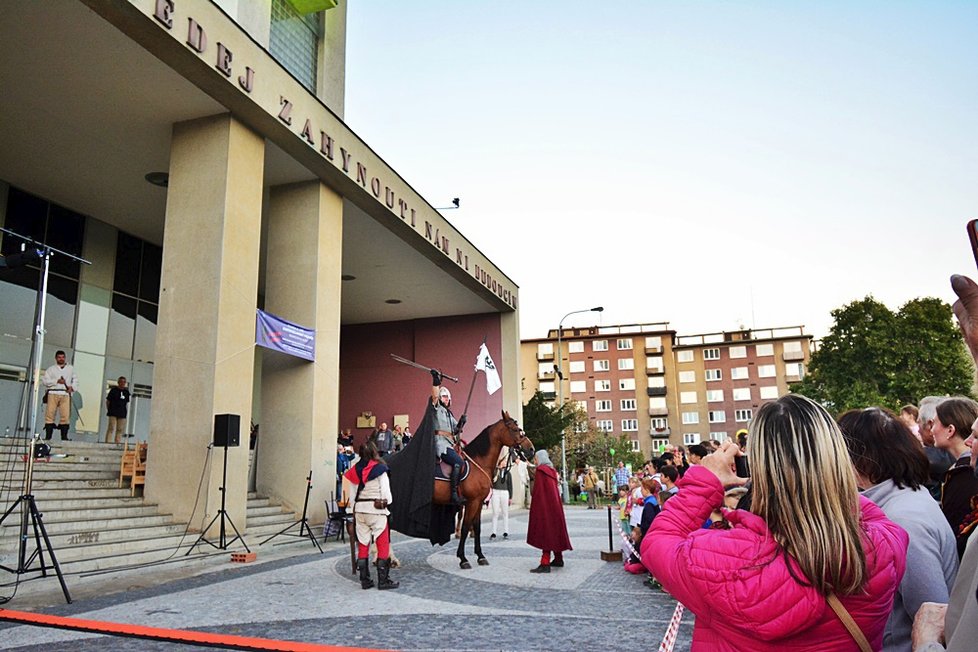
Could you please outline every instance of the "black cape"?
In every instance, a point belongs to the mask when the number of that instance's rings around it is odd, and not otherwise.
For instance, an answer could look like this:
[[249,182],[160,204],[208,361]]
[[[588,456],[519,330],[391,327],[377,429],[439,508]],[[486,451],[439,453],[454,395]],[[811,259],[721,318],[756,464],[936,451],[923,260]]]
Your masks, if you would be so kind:
[[413,435],[409,445],[385,458],[389,471],[393,501],[389,507],[390,513],[389,523],[392,529],[410,537],[427,539],[433,544],[443,545],[450,541],[455,528],[455,518],[459,508],[454,505],[432,505],[435,461],[435,446],[433,423],[434,409],[429,399],[423,420]]

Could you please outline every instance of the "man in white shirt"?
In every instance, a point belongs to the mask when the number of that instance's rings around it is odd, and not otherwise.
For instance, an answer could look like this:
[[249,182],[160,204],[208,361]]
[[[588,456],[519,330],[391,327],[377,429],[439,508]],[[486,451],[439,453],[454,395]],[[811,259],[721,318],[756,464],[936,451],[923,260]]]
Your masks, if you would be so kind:
[[58,413],[58,426],[62,440],[68,440],[67,436],[69,427],[71,396],[78,388],[78,379],[72,366],[66,363],[66,355],[64,351],[60,350],[55,353],[56,364],[48,367],[40,380],[45,388],[45,440],[51,440],[55,424],[54,417]]

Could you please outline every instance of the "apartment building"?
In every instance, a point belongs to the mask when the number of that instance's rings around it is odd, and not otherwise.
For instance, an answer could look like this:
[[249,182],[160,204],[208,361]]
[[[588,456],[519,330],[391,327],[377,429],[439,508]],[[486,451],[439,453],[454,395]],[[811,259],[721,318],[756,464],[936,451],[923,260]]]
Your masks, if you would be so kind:
[[549,331],[546,338],[522,340],[520,360],[524,403],[538,390],[551,401],[572,400],[585,410],[595,427],[610,433],[629,435],[632,448],[647,457],[666,444],[693,444],[706,439],[726,440],[747,426],[755,411],[764,403],[788,393],[790,384],[802,379],[809,359],[812,336],[805,334],[803,326],[718,332],[683,336],[670,329],[667,322],[643,324],[576,328]]

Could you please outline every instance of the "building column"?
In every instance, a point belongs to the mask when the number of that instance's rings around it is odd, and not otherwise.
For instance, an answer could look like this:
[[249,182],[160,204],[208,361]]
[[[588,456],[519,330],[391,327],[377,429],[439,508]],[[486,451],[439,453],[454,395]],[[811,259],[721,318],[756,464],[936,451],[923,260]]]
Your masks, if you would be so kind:
[[503,373],[501,379],[503,383],[503,408],[509,412],[511,416],[522,423],[522,391],[520,379],[520,350],[519,313],[517,309],[516,311],[500,313],[500,326],[501,344],[500,363]]
[[[224,449],[207,450],[213,438],[214,414],[240,414],[242,445],[228,449],[226,497],[228,515],[241,532],[246,526],[248,438],[252,408],[255,316],[258,276],[265,140],[227,114],[173,125],[163,249],[163,260],[145,496],[180,521],[189,520],[197,499],[198,479],[204,474],[201,501],[190,527],[201,528],[220,510]],[[208,532],[215,537],[216,526]]]
[[306,487],[305,476],[311,469],[313,476],[308,515],[315,523],[325,518],[325,502],[335,487],[336,442],[339,406],[339,354],[342,247],[342,198],[318,181],[273,188],[270,193],[265,271],[265,309],[276,316],[315,330],[315,363],[272,351],[263,351],[262,374],[262,419],[258,449],[258,492],[281,499],[296,512],[301,511]]

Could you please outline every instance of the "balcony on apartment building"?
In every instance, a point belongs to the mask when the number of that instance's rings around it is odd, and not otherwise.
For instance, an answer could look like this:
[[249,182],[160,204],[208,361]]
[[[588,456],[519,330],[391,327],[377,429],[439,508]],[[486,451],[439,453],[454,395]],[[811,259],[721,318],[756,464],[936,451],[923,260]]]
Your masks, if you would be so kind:
[[664,372],[664,367],[646,367],[646,375],[664,375],[665,371]]
[[647,387],[647,396],[650,397],[667,396],[667,387]]
[[668,416],[668,407],[654,407],[650,406],[649,411],[649,415],[653,417],[659,417]]

